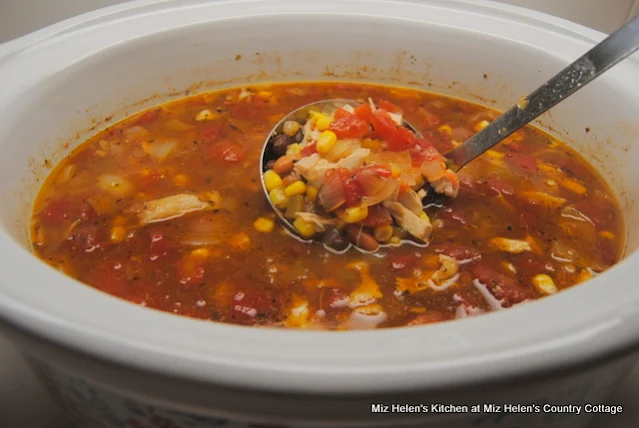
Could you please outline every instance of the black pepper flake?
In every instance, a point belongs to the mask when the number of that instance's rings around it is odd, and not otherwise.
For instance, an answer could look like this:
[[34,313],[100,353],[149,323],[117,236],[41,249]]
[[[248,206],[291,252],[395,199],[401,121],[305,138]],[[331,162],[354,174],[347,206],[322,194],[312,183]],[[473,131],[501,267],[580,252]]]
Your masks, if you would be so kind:
[[209,184],[213,181],[212,180],[211,177],[206,177],[205,180],[206,183]]

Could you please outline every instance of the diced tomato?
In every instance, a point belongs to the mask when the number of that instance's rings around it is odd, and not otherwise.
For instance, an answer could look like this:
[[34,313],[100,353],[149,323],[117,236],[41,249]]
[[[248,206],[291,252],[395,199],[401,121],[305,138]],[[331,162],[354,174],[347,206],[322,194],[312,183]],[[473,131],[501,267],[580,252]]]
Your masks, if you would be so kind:
[[420,166],[423,162],[427,161],[431,161],[435,160],[444,161],[445,159],[442,155],[437,148],[431,145],[421,145],[423,140],[419,139],[418,142],[419,146],[414,147],[410,151],[413,166]]
[[388,150],[393,151],[403,151],[415,146],[416,142],[416,137],[410,130],[403,126],[399,126],[393,120],[387,111],[381,108],[373,112],[371,120],[375,133],[382,139],[386,141]]
[[266,105],[263,103],[257,104],[245,102],[243,101],[236,102],[232,105],[229,112],[231,117],[240,120],[244,120],[248,121],[257,122],[262,118],[264,109],[260,106]]
[[152,109],[145,112],[141,114],[135,122],[138,125],[143,125],[152,122],[157,119],[162,110],[161,108],[155,108],[157,109]]
[[417,115],[419,123],[423,125],[424,128],[431,128],[437,126],[441,123],[441,118],[437,115],[431,112],[424,108],[419,108],[417,111]]
[[370,104],[366,102],[356,107],[354,112],[355,116],[362,120],[368,124],[371,123],[372,119],[372,112]]
[[464,214],[456,208],[448,206],[443,207],[445,208],[440,209],[438,217],[445,220],[450,220],[454,221],[463,225],[467,224]]
[[374,164],[359,168],[357,172],[355,173],[362,171],[370,171],[381,177],[385,178],[389,178],[392,174],[392,170],[389,166],[385,165]]
[[149,174],[144,176],[140,178],[139,182],[139,186],[140,190],[145,190],[161,182],[163,179],[161,172],[156,170],[152,170]]
[[76,221],[74,220],[88,221],[93,220],[98,217],[96,212],[88,203],[63,196],[63,197],[53,200],[46,205],[39,215],[40,221],[46,225],[54,225],[63,221]]
[[446,153],[452,150],[453,146],[452,141],[449,135],[441,132],[433,131],[429,131],[427,130],[422,132],[422,137],[417,139],[417,142],[420,146],[425,148],[430,147],[434,147],[438,152],[441,157],[441,153]]
[[128,288],[128,281],[126,277],[126,261],[108,259],[98,263],[92,269],[88,269],[82,279],[85,282],[103,291],[120,296],[124,296]]
[[329,128],[339,138],[361,138],[368,134],[370,130],[368,123],[360,119],[355,115],[341,108],[336,111],[335,117]]
[[237,162],[243,160],[245,156],[245,150],[241,144],[228,141],[220,141],[215,143],[211,147],[210,153],[213,159],[229,162]]
[[410,253],[397,253],[389,254],[389,259],[393,268],[400,271],[406,269],[411,269],[417,266],[417,265],[420,260],[420,254],[412,252]]
[[340,169],[338,171],[342,184],[344,192],[345,202],[346,206],[354,206],[359,204],[364,193],[362,188],[356,179],[351,173],[348,169]]
[[41,222],[46,225],[54,225],[65,220],[69,219],[71,215],[72,207],[70,199],[62,197],[64,198],[55,199],[49,202],[40,213],[39,217]]
[[198,257],[186,256],[178,262],[178,276],[180,284],[191,285],[200,285],[204,283],[205,276],[204,259]]
[[518,269],[520,275],[530,277],[542,273],[550,273],[555,271],[553,263],[542,257],[529,252],[518,254],[513,256],[513,263]]
[[172,253],[177,247],[175,243],[170,240],[165,238],[162,232],[158,229],[151,229],[147,231],[151,242],[149,246],[149,256],[150,260],[154,261],[165,257]]
[[574,204],[574,208],[575,208],[582,213],[597,226],[600,227],[604,226],[609,222],[616,217],[616,211],[612,203],[607,199],[599,197],[601,198],[595,198]]
[[445,313],[438,311],[428,311],[427,313],[421,314],[417,316],[406,324],[406,326],[411,326],[424,325],[436,323],[448,320],[449,318]]
[[203,125],[199,130],[199,136],[202,142],[206,144],[214,143],[222,134],[224,127],[223,123],[218,123]]
[[532,297],[532,292],[528,289],[522,286],[510,278],[482,265],[478,265],[472,271],[481,283],[485,284],[489,292],[497,299],[503,301],[503,306],[508,307]]
[[378,103],[378,107],[387,111],[391,113],[402,114],[404,114],[403,113],[402,109],[398,106],[386,100],[381,99]]
[[322,309],[328,313],[340,310],[342,308],[348,308],[349,294],[345,291],[339,288],[331,287],[333,288],[328,288],[322,289],[320,296],[321,296],[320,307]]
[[347,206],[353,206],[359,204],[363,195],[362,189],[354,178],[350,178],[343,182],[345,198],[345,202]]
[[464,246],[451,244],[443,244],[430,247],[435,253],[441,253],[448,256],[453,258],[459,261],[465,261],[470,260],[474,261],[481,258],[481,253],[477,250],[471,247]]
[[502,179],[497,177],[489,177],[481,183],[489,194],[496,195],[501,194],[510,196],[514,194],[514,188]]
[[379,204],[368,207],[368,216],[361,222],[364,226],[373,227],[378,227],[391,225],[393,222],[390,212],[385,208]]
[[231,302],[232,308],[232,315],[235,319],[247,321],[254,319],[255,317],[265,315],[274,310],[273,297],[268,291],[252,290],[250,291],[241,291],[235,294]]
[[341,108],[336,109],[334,115],[334,120],[338,120],[344,118],[350,118],[355,115],[345,109],[340,107]]
[[316,153],[317,153],[317,143],[313,142],[302,149],[300,153],[301,157],[305,157],[310,156]]
[[532,156],[522,153],[509,153],[505,156],[512,160],[513,164],[526,171],[533,172],[537,170],[536,160]]
[[81,249],[87,252],[93,251],[99,247],[98,238],[98,226],[87,226],[85,227],[77,228],[73,230],[69,237],[69,239],[72,243],[73,246]]

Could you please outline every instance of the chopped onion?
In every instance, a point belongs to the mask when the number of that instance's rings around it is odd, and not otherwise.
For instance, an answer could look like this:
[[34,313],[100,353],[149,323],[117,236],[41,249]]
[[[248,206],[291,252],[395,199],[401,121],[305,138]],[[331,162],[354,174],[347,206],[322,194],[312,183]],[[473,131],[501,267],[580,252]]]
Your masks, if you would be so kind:
[[378,194],[382,189],[388,180],[378,175],[374,172],[370,170],[363,170],[358,173],[358,181],[365,195],[370,197]]
[[181,234],[180,243],[184,245],[195,246],[202,246],[221,245],[224,239],[223,232],[223,228],[220,227],[220,222],[211,216],[201,216],[190,222],[185,231]]
[[389,112],[389,114],[391,118],[397,125],[397,126],[401,126],[403,123],[403,115],[399,113],[393,113]]
[[424,161],[421,165],[421,170],[424,176],[430,182],[443,178],[445,174],[446,169],[442,162],[438,160],[433,160],[431,161]]
[[369,206],[375,205],[384,201],[391,198],[395,192],[398,187],[397,181],[388,179],[385,183],[383,187],[373,196],[366,196],[362,197],[361,201],[362,205]]
[[71,179],[75,171],[75,166],[74,164],[70,164],[65,167],[58,176],[57,179],[57,183],[60,184],[64,183]]
[[337,221],[333,218],[328,218],[322,217],[314,213],[306,212],[296,212],[295,216],[307,222],[315,224],[317,231],[322,232],[326,230],[326,225],[334,225]]
[[127,142],[142,141],[146,141],[150,138],[150,133],[142,126],[137,125],[128,128],[123,131],[124,140]]
[[162,162],[175,151],[177,146],[177,141],[173,140],[166,140],[164,141],[143,142],[142,145],[144,152]]
[[451,129],[451,133],[450,135],[451,139],[457,141],[464,142],[468,139],[474,135],[474,132],[466,128],[458,127]]
[[103,193],[87,198],[86,201],[94,210],[99,216],[112,214],[118,211],[118,205],[114,199],[106,194]]
[[318,197],[321,204],[327,212],[333,211],[345,203],[345,192],[340,177],[336,172],[332,174],[327,174],[324,184],[319,190]]
[[358,139],[341,139],[336,141],[336,142],[333,146],[328,152],[324,154],[324,158],[331,162],[335,162],[351,154],[356,149],[360,148],[360,143]]
[[406,151],[401,152],[397,152],[383,151],[385,152],[375,153],[370,155],[367,160],[369,163],[380,164],[390,166],[395,168],[401,171],[405,170],[409,170],[412,166],[412,160],[410,154]]
[[101,189],[110,193],[116,196],[125,196],[132,191],[132,186],[128,180],[121,176],[114,174],[103,174],[98,177],[98,185]]
[[165,126],[168,130],[175,131],[187,131],[195,128],[193,126],[185,123],[179,120],[175,119],[170,119],[172,120],[168,120],[165,124]]

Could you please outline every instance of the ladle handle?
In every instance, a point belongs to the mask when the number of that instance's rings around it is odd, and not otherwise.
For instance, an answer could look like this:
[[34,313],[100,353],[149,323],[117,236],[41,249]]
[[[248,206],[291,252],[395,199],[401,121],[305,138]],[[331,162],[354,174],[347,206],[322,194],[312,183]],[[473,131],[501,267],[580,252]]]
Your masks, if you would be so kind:
[[621,60],[631,54],[639,48],[639,15],[628,22],[585,54],[526,97],[521,98],[518,103],[507,111],[478,133],[450,152],[446,156],[451,162],[450,168],[457,170],[501,141],[561,101],[580,89]]

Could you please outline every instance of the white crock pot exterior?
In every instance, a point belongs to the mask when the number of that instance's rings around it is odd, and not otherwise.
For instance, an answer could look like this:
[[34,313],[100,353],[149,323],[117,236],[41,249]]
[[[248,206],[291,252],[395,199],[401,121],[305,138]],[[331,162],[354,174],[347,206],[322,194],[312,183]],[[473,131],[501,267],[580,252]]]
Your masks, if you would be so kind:
[[46,383],[82,427],[149,427],[153,426],[198,427],[219,426],[229,420],[300,427],[398,427],[405,423],[423,427],[583,427],[592,414],[371,413],[371,404],[589,403],[600,403],[635,362],[639,341],[639,288],[637,200],[639,181],[639,90],[637,57],[628,60],[542,118],[538,124],[564,138],[596,165],[618,194],[627,222],[627,257],[599,278],[549,298],[475,318],[423,327],[342,333],[257,329],[194,320],[142,308],[87,287],[38,261],[29,253],[26,235],[29,205],[45,173],[43,159],[59,160],[75,145],[107,124],[103,119],[114,114],[114,121],[141,109],[192,92],[223,86],[283,80],[364,80],[421,87],[505,108],[595,44],[604,35],[556,18],[500,4],[463,0],[435,1],[328,0],[148,1],[132,2],[86,14],[0,46],[0,321]]

